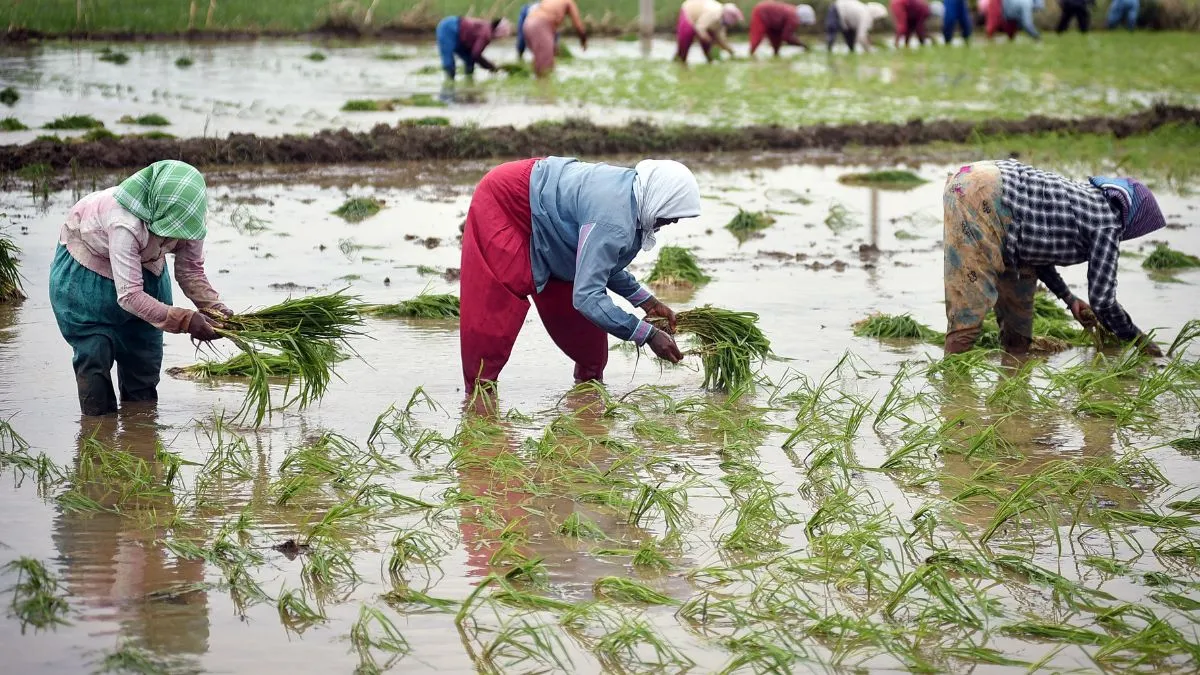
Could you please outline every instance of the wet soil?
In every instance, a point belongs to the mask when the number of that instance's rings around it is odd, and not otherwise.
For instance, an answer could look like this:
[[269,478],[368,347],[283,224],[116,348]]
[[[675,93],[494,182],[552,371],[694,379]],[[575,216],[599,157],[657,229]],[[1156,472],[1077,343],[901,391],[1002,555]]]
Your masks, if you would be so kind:
[[1200,125],[1200,109],[1158,104],[1149,110],[1125,116],[1064,119],[1036,116],[1021,120],[955,121],[821,125],[792,128],[777,126],[753,126],[735,129],[631,123],[623,126],[605,126],[586,121],[544,122],[528,127],[473,127],[377,126],[369,132],[323,131],[310,136],[264,137],[252,134],[232,134],[226,138],[161,139],[125,138],[88,142],[37,141],[23,145],[0,147],[0,171],[14,172],[28,165],[43,164],[58,170],[137,168],[169,156],[202,167],[255,164],[336,164],[417,160],[454,160],[558,155],[591,156],[631,153],[677,153],[828,149],[834,150],[852,146],[893,148],[942,142],[962,143],[987,137],[1053,132],[1063,134],[1103,134],[1119,138],[1149,132],[1169,124]]

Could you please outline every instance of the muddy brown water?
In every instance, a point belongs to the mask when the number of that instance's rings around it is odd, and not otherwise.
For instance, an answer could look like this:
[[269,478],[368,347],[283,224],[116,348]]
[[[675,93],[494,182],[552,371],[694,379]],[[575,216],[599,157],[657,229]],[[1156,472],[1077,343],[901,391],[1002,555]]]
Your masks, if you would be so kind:
[[[720,171],[695,163],[704,198],[702,217],[664,229],[659,243],[692,247],[714,280],[693,294],[672,295],[678,308],[708,304],[754,311],[783,361],[768,363],[765,374],[780,382],[789,369],[818,379],[849,350],[881,375],[844,384],[859,395],[881,392],[902,362],[939,355],[931,346],[886,344],[852,337],[850,323],[872,312],[906,313],[941,328],[941,186],[950,164],[924,165],[917,172],[931,182],[906,193],[842,186],[836,176],[861,167],[793,163],[778,158],[736,158]],[[17,486],[6,473],[0,491],[0,561],[26,555],[46,561],[69,591],[72,625],[23,636],[15,619],[0,620],[4,672],[79,672],[125,641],[178,658],[180,670],[239,672],[266,667],[286,672],[351,671],[357,662],[347,636],[360,606],[388,590],[380,541],[355,545],[356,566],[365,581],[324,606],[329,620],[298,635],[282,628],[273,602],[251,606],[243,618],[227,592],[210,588],[167,599],[147,599],[147,594],[181,583],[220,582],[219,569],[170,556],[156,540],[161,534],[135,517],[72,514],[39,497],[31,480]],[[369,302],[395,302],[425,290],[457,292],[455,285],[418,273],[417,266],[458,267],[457,235],[474,181],[489,167],[483,162],[431,167],[330,168],[290,174],[230,171],[211,175],[207,268],[216,287],[235,309],[273,303],[288,297],[287,287],[334,289],[349,286]],[[149,459],[156,442],[199,463],[212,443],[202,433],[215,411],[237,409],[245,389],[237,382],[200,383],[163,377],[157,408],[125,411],[118,420],[80,420],[74,394],[69,349],[58,334],[47,298],[47,274],[60,222],[75,196],[63,190],[45,200],[20,191],[0,194],[0,208],[23,251],[29,301],[0,311],[0,414],[38,450],[67,467],[76,463],[81,440],[90,435]],[[223,491],[205,516],[213,526],[237,517],[245,505],[258,502],[286,453],[320,430],[334,430],[362,444],[377,415],[421,386],[444,409],[417,413],[421,423],[451,434],[462,398],[454,323],[371,320],[367,338],[354,343],[361,357],[344,363],[322,404],[303,412],[279,412],[260,430],[241,428],[253,453],[254,478]],[[501,405],[545,422],[553,411],[570,409],[571,365],[553,346],[532,311],[502,378]],[[1064,413],[1039,424],[1012,427],[1010,440],[1035,461],[1064,456],[1118,456],[1131,443],[1152,444],[1156,436],[1120,436],[1109,422],[1077,420]],[[1168,341],[1185,320],[1200,315],[1195,289],[1200,272],[1181,273],[1170,281],[1154,280],[1131,258],[1121,261],[1120,298],[1142,328],[1158,327]],[[546,560],[553,595],[571,600],[589,598],[596,577],[624,573],[622,561],[589,555],[586,548],[556,536],[544,522],[532,525],[531,551]],[[394,672],[476,670],[449,614],[392,614],[413,649]],[[466,524],[455,534],[430,594],[462,600],[489,570],[487,538]],[[651,359],[616,350],[607,371],[608,389],[617,395],[647,384],[669,386],[673,397],[702,395],[694,368],[662,369]],[[702,526],[687,537],[678,561],[682,570],[721,562],[710,532],[723,503],[708,491],[698,489],[688,504]],[[1169,221],[1184,225],[1153,236],[1185,251],[1200,252],[1200,195],[1158,192]],[[414,468],[397,476],[392,487],[403,494],[433,498],[448,486],[493,490],[520,502],[523,491],[489,484],[488,475],[432,476]],[[680,625],[669,610],[647,609],[646,618],[706,673],[727,660],[721,649]],[[265,547],[292,539],[318,508],[309,509],[256,508],[254,544]],[[762,464],[802,517],[809,507],[794,495],[805,475],[779,448],[782,436],[772,433],[758,449]],[[563,514],[579,507],[615,539],[636,540],[641,534],[607,512],[560,498],[538,497],[538,508]],[[267,563],[254,572],[268,594],[300,586],[300,562],[267,551]],[[778,221],[760,237],[740,243],[723,228],[738,208],[770,209]],[[1163,447],[1150,455],[1178,489],[1200,487],[1195,460]],[[349,195],[374,195],[387,201],[383,212],[351,225],[330,213]],[[720,480],[720,453],[708,444],[677,450],[702,479]],[[862,479],[885,496],[898,514],[909,515],[921,502],[880,473]],[[165,367],[188,365],[200,356],[184,337],[167,335]],[[1159,423],[1168,439],[1196,425],[1195,412],[1165,411]],[[667,593],[684,600],[694,591],[679,573],[649,577]],[[1034,660],[1050,653],[1050,647],[1001,639],[991,644]],[[868,436],[855,447],[864,466],[877,466],[885,451]],[[1056,668],[1093,667],[1081,650],[1064,650],[1050,662]],[[837,233],[823,223],[834,203],[845,206],[853,224]],[[1145,590],[1117,578],[1103,588],[1123,599],[1138,600]],[[1063,274],[1074,289],[1085,289],[1084,268],[1069,268]],[[783,541],[791,546],[804,538],[798,526],[785,529]],[[654,255],[642,255],[631,269],[647,274]],[[898,664],[877,657],[863,667],[894,670]],[[577,670],[593,672],[597,664],[576,653]],[[879,255],[860,255],[861,245],[877,245]],[[1072,352],[1051,359],[1063,365],[1080,354]],[[260,220],[260,230],[246,229],[247,215]],[[12,574],[0,572],[0,589],[12,584]],[[432,237],[442,244],[430,249],[416,241]]]

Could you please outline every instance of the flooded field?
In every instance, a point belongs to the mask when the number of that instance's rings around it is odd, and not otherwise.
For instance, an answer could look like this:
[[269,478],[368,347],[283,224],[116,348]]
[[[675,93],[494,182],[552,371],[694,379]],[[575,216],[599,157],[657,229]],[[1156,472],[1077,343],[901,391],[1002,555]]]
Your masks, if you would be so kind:
[[[0,144],[24,143],[43,135],[82,137],[88,130],[43,129],[61,116],[89,114],[116,134],[168,133],[179,137],[304,134],[332,128],[362,130],[403,120],[496,126],[579,117],[611,125],[639,118],[668,123],[785,124],[923,119],[1017,119],[1032,114],[1066,117],[1130,113],[1157,101],[1200,106],[1200,74],[1174,66],[1200,57],[1194,35],[1163,33],[1151,40],[1121,34],[1067,35],[1036,44],[955,46],[897,52],[886,48],[869,55],[788,52],[780,59],[739,60],[682,69],[671,61],[675,44],[659,37],[644,49],[640,43],[595,39],[586,53],[567,40],[576,57],[561,61],[554,81],[480,73],[473,84],[461,78],[455,87],[445,84],[432,43],[371,43],[343,45],[320,42],[272,41],[213,45],[165,42],[137,44],[50,43],[24,46],[6,45],[0,53],[0,87],[14,87],[22,98],[2,111],[28,129],[0,132]],[[388,112],[343,112],[348,101],[389,101]],[[491,46],[486,55],[500,63],[516,61],[511,39]],[[159,126],[131,123],[150,114],[163,117]],[[1107,68],[1114,61],[1142,64],[1136,69]],[[735,47],[743,56],[748,50],[743,42]],[[113,52],[128,60],[114,63]]]
[[[691,248],[712,281],[693,292],[661,292],[678,309],[706,304],[757,312],[776,353],[753,392],[705,393],[694,358],[673,369],[619,346],[612,351],[605,388],[571,388],[571,368],[531,314],[502,380],[498,415],[464,415],[455,322],[372,319],[319,407],[277,413],[258,430],[230,418],[243,402],[244,383],[163,378],[158,406],[97,423],[79,419],[68,359],[48,304],[46,277],[60,222],[76,194],[6,191],[0,198],[24,257],[29,301],[0,311],[0,411],[0,467],[0,560],[38,559],[58,585],[39,588],[67,602],[66,623],[41,632],[11,616],[0,623],[0,646],[13,673],[127,669],[143,672],[354,671],[780,672],[818,670],[1122,670],[1194,672],[1200,662],[1200,529],[1196,441],[1167,444],[1197,434],[1200,344],[1185,340],[1171,360],[1074,349],[1021,366],[986,351],[947,363],[933,344],[855,338],[850,325],[874,312],[903,313],[942,329],[941,188],[960,156],[911,168],[928,182],[902,193],[847,186],[836,178],[863,169],[822,158],[724,157],[691,160],[705,197],[702,217],[665,229],[658,244]],[[485,163],[317,169],[291,174],[252,169],[209,173],[211,209],[206,262],[215,286],[235,309],[271,304],[293,293],[348,287],[368,302],[396,302],[424,291],[457,292],[458,228]],[[1140,266],[1147,242],[1124,249],[1118,295],[1137,323],[1169,345],[1186,321],[1197,317],[1197,271],[1153,276]],[[1170,227],[1152,237],[1183,251],[1200,253],[1200,201],[1193,183],[1155,184]],[[724,227],[739,209],[768,212],[775,224],[741,243]],[[380,213],[353,225],[331,213],[350,195],[384,200]],[[166,368],[205,358],[181,336],[167,336]],[[17,599],[31,577],[6,568],[0,586]],[[1085,289],[1084,268],[1068,268],[1063,275],[1075,289]],[[643,277],[654,263],[653,251],[630,268]]]

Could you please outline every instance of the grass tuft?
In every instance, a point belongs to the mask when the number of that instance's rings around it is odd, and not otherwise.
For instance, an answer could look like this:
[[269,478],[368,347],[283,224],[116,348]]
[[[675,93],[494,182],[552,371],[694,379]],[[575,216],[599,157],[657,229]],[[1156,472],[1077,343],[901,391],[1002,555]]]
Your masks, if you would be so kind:
[[386,203],[382,200],[368,197],[355,197],[347,200],[337,209],[332,213],[351,223],[360,222],[378,213]]
[[23,279],[19,269],[20,265],[19,261],[20,249],[8,236],[0,233],[0,304],[22,301],[25,297],[22,284]]
[[643,584],[634,580],[623,577],[608,576],[597,579],[593,585],[593,591],[597,598],[604,599],[620,603],[636,603],[654,605],[678,605],[678,601]]
[[1171,249],[1167,244],[1158,244],[1154,250],[1142,262],[1142,268],[1156,270],[1189,268],[1200,267],[1200,258],[1195,256]]
[[126,54],[122,52],[113,51],[110,47],[105,47],[100,52],[99,60],[105,62],[113,63],[117,65],[123,65],[129,61],[130,57]]
[[43,126],[44,129],[57,130],[70,130],[93,129],[105,127],[102,122],[89,115],[68,115],[61,116]]
[[4,131],[8,132],[28,130],[29,128],[17,118],[11,116],[0,119],[0,131]]
[[929,181],[909,171],[892,169],[858,173],[845,174],[839,177],[838,181],[846,185],[867,186],[881,189],[900,190],[912,189]]
[[17,581],[10,589],[13,595],[10,607],[13,615],[20,621],[22,635],[28,626],[33,626],[37,630],[68,624],[65,617],[70,608],[65,598],[65,593],[60,592],[58,579],[38,560],[26,556],[5,564],[4,569],[17,575]]
[[368,305],[362,307],[363,313],[372,316],[392,318],[458,318],[460,303],[458,296],[450,294],[435,294],[423,293],[413,298],[396,304]]
[[148,114],[143,116],[134,117],[130,115],[125,115],[118,119],[118,122],[122,124],[133,124],[147,126],[167,126],[172,123],[164,116],[157,114]]
[[0,102],[8,106],[12,106],[20,99],[20,95],[15,88],[9,86],[0,91]]
[[195,64],[192,58],[185,56],[176,59],[175,66],[179,68],[188,68]]
[[660,251],[654,266],[646,281],[657,285],[692,288],[702,285],[710,281],[710,277],[701,270],[694,255],[686,248],[674,246],[664,246]]
[[307,59],[314,62],[321,62],[326,60],[327,56],[323,53],[319,51],[314,51],[305,56],[306,60]]
[[744,241],[750,237],[757,236],[760,231],[769,228],[776,220],[765,212],[751,212],[739,208],[738,212],[725,227],[740,241]]
[[941,333],[925,325],[918,322],[908,314],[896,315],[889,315],[876,313],[853,324],[853,332],[856,337],[871,337],[885,339],[916,339],[933,342],[943,339]]

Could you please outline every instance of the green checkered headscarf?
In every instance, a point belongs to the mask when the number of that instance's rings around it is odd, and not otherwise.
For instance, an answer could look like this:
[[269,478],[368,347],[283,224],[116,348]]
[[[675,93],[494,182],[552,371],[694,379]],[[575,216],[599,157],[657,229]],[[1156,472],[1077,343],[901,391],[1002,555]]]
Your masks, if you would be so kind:
[[202,240],[206,234],[206,186],[202,174],[189,164],[174,160],[163,160],[155,163],[141,170],[121,183],[115,193],[116,202],[147,224],[149,231],[160,237],[189,240]]

